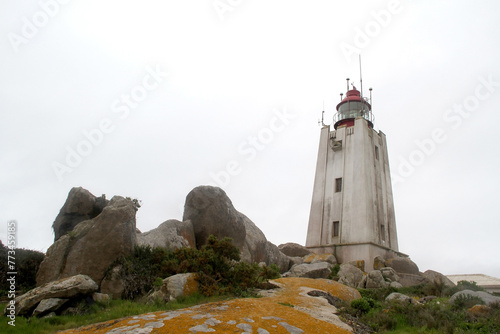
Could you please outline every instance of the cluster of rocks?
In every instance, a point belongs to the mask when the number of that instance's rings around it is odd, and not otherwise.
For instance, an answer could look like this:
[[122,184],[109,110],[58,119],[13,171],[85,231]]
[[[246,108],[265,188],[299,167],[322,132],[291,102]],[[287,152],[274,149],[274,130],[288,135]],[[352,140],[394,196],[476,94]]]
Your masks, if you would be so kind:
[[41,285],[16,298],[15,303],[15,307],[9,307],[10,303],[6,308],[6,314],[14,313],[13,315],[29,316],[48,317],[58,314],[72,314],[78,312],[77,307],[78,303],[83,301],[89,303],[95,302],[106,303],[109,301],[109,296],[98,292],[98,285],[89,277],[85,275],[76,275]]
[[411,286],[434,281],[438,281],[448,286],[454,286],[455,284],[442,274],[431,270],[421,273],[417,265],[407,257],[399,257],[391,258],[386,260],[380,257],[375,257],[373,265],[374,270],[364,272],[365,265],[364,261],[356,261],[340,264],[335,271],[333,269],[337,264],[337,260],[333,254],[323,254],[319,255],[311,252],[306,248],[298,244],[292,243],[288,243],[278,246],[281,252],[290,257],[292,264],[291,269],[282,276],[289,277],[326,278],[332,278],[345,285],[356,288],[379,288],[390,287],[399,288],[405,286]]
[[[277,246],[268,241],[262,231],[247,217],[235,209],[231,201],[221,188],[207,186],[201,186],[194,189],[187,195],[183,220],[168,220],[149,232],[141,233],[136,227],[137,201],[119,196],[114,196],[111,200],[107,200],[104,195],[97,197],[81,187],[71,189],[65,202],[53,224],[55,238],[38,270],[36,279],[38,288],[52,282],[58,282],[62,279],[84,275],[93,281],[97,286],[96,290],[115,298],[120,298],[124,289],[119,267],[109,268],[118,259],[132,254],[136,245],[148,245],[152,247],[161,247],[170,251],[185,247],[199,248],[206,244],[209,236],[214,235],[219,238],[229,237],[240,250],[243,261],[277,265],[282,273],[287,271],[291,263],[290,258],[281,252]],[[82,297],[80,292],[76,297]]]
[[137,241],[136,232],[136,207],[134,201],[115,195],[109,202],[102,197],[97,198],[83,188],[73,188],[70,192],[53,225],[55,236],[55,242],[49,247],[45,258],[40,265],[36,279],[38,286],[64,278],[82,274],[88,276],[99,285],[103,279],[108,269],[113,262],[120,257],[132,254]]

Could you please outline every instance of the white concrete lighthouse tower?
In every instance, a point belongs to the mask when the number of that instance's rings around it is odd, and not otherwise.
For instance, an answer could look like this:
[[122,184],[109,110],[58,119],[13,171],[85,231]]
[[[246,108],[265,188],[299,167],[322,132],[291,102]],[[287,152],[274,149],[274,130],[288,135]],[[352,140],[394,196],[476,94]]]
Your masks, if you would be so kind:
[[387,258],[402,254],[398,252],[398,244],[386,138],[385,134],[373,129],[373,117],[371,107],[371,88],[370,99],[362,97],[360,92],[353,86],[349,90],[349,79],[347,79],[347,94],[336,107],[333,129],[328,125],[324,125],[321,130],[313,194],[306,242],[306,246],[317,253],[334,253],[340,263],[365,260],[365,270],[372,270],[375,256]]

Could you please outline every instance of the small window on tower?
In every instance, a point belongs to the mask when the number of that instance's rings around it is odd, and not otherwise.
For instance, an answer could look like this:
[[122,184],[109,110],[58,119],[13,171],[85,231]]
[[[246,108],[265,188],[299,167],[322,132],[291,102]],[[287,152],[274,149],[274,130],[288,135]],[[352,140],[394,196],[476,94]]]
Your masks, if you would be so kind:
[[335,187],[336,191],[335,189],[336,192],[341,192],[342,190],[342,178],[336,178],[336,189]]
[[333,224],[332,236],[334,237],[338,237],[339,235],[339,223],[338,221],[334,221]]
[[381,240],[384,241],[385,241],[385,225],[381,225]]
[[375,146],[375,156],[378,161],[379,158],[379,147],[377,146]]

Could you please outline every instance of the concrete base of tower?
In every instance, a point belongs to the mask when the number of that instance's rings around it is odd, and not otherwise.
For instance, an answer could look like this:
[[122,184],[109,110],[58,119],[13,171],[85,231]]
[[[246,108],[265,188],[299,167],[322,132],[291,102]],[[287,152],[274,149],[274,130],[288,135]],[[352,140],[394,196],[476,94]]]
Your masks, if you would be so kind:
[[339,264],[355,261],[364,261],[365,265],[364,270],[367,272],[373,270],[373,266],[375,257],[379,256],[386,260],[395,257],[408,257],[408,255],[374,243],[354,243],[350,244],[337,244],[318,246],[306,247],[311,251],[317,254],[334,254]]

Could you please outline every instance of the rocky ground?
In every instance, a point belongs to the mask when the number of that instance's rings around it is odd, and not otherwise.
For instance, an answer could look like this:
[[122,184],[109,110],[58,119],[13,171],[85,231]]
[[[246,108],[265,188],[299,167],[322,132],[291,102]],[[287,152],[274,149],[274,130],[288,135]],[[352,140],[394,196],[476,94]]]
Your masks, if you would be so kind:
[[326,298],[311,296],[308,292],[319,291],[348,302],[361,297],[357,290],[330,280],[301,278],[290,277],[273,280],[272,283],[278,285],[278,289],[262,290],[262,298],[254,298],[236,299],[231,301],[210,303],[175,311],[150,313],[96,324],[80,328],[65,331],[59,333],[114,333],[203,333],[207,332],[230,333],[316,333],[349,333],[354,330],[335,315],[337,309],[328,302]]

